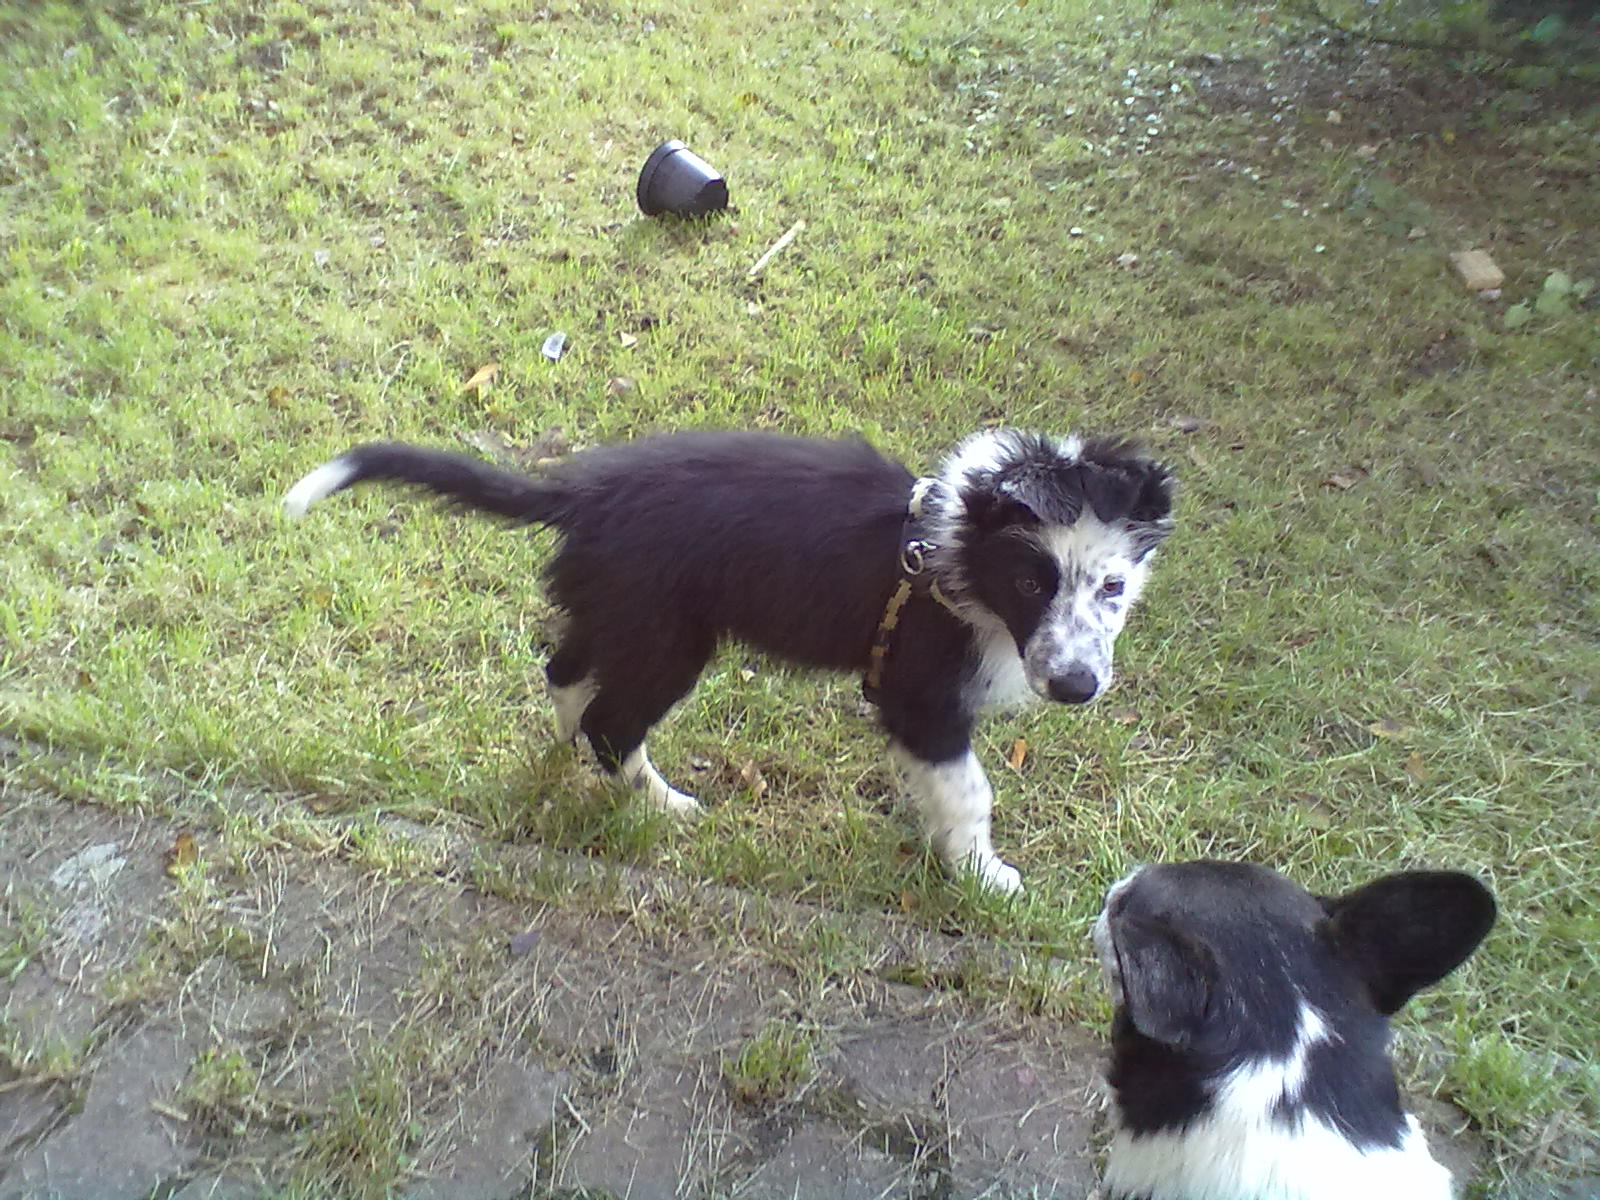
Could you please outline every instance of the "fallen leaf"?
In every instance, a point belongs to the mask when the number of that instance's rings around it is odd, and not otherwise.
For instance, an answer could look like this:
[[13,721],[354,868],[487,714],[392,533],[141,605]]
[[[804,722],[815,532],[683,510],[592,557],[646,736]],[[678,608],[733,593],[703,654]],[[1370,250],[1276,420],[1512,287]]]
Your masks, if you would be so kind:
[[309,810],[318,815],[326,815],[340,810],[347,806],[348,801],[344,796],[316,793],[307,797],[305,801],[306,806]]
[[638,342],[638,337],[630,332],[623,331],[618,334],[620,345],[624,348],[633,348]]
[[1419,752],[1413,752],[1407,759],[1403,768],[1406,774],[1419,783],[1425,781],[1428,774],[1422,758]]
[[1026,759],[1028,751],[1028,744],[1024,738],[1019,737],[1015,739],[1006,760],[1011,769],[1020,772]]
[[1366,726],[1367,731],[1377,737],[1388,739],[1403,738],[1412,733],[1410,729],[1389,718],[1383,718]]
[[1140,715],[1136,709],[1129,707],[1114,711],[1109,714],[1111,720],[1127,725],[1137,724]]
[[267,389],[266,399],[270,407],[282,409],[286,407],[289,395],[288,390],[279,384]]
[[617,376],[610,379],[607,386],[608,393],[613,396],[619,396],[635,391],[636,383],[631,377],[623,376]]
[[482,393],[498,374],[499,368],[497,363],[491,361],[477,369],[463,386],[463,391]]
[[899,899],[899,906],[903,913],[909,914],[915,911],[916,905],[914,894],[908,889],[904,889],[900,894]]
[[194,837],[189,832],[180,832],[176,837],[173,845],[166,854],[165,872],[170,876],[176,876],[182,871],[195,865],[198,861],[198,848]]
[[1333,487],[1342,490],[1348,490],[1355,486],[1357,479],[1352,475],[1336,472],[1331,474],[1324,480],[1324,485]]
[[740,778],[747,784],[754,796],[758,799],[765,795],[768,790],[768,785],[763,775],[753,762],[746,761],[739,769]]

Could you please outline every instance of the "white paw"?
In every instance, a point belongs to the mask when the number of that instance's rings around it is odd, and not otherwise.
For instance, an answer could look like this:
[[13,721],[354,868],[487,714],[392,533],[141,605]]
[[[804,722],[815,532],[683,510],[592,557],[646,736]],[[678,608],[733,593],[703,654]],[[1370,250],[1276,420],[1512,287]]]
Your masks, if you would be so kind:
[[975,875],[980,883],[986,890],[999,895],[1014,895],[1022,892],[1021,872],[996,856],[981,857],[973,853],[963,866]]
[[700,815],[706,811],[693,796],[672,786],[658,774],[655,779],[647,779],[634,785],[634,790],[644,798],[646,803],[660,813],[683,818]]
[[696,798],[673,788],[663,783],[661,791],[651,787],[643,789],[647,799],[652,806],[669,815],[681,818],[693,818],[703,815],[704,810]]
[[697,800],[692,796],[671,787],[650,762],[641,745],[622,765],[620,772],[631,788],[656,810],[672,815],[683,817],[697,816],[703,811]]

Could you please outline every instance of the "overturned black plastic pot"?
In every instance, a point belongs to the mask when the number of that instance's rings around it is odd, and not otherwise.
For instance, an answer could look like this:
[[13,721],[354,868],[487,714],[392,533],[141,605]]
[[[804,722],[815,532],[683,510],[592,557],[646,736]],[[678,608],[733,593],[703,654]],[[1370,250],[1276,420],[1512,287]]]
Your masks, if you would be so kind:
[[683,142],[674,139],[663,142],[652,152],[641,170],[636,191],[639,207],[648,216],[670,213],[685,217],[702,216],[727,208],[729,196],[725,180],[715,169],[688,149]]

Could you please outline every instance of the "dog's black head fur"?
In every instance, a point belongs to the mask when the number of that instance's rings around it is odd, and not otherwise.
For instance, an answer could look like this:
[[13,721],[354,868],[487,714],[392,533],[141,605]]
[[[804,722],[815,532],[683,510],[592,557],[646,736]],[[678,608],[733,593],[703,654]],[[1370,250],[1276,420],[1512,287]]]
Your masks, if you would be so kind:
[[[1496,904],[1487,888],[1467,874],[1419,871],[1387,876],[1343,896],[1319,899],[1270,869],[1248,864],[1204,861],[1146,867],[1110,889],[1094,937],[1117,1003],[1109,1078],[1115,1093],[1125,1187],[1148,1188],[1165,1155],[1172,1164],[1187,1163],[1185,1138],[1219,1161],[1292,1153],[1308,1129],[1332,1130],[1353,1155],[1426,1153],[1425,1146],[1409,1147],[1412,1125],[1402,1109],[1387,1053],[1387,1019],[1417,991],[1438,981],[1468,958],[1492,926]],[[1239,1138],[1256,1137],[1255,1146],[1224,1145],[1232,1130]]]
[[1062,440],[1012,430],[990,430],[967,439],[944,464],[929,520],[932,564],[941,589],[967,618],[977,624],[999,622],[1022,657],[1027,690],[1056,700],[1083,702],[1101,693],[1111,680],[1112,645],[1145,581],[1151,556],[1172,529],[1172,477],[1164,466],[1125,442]]

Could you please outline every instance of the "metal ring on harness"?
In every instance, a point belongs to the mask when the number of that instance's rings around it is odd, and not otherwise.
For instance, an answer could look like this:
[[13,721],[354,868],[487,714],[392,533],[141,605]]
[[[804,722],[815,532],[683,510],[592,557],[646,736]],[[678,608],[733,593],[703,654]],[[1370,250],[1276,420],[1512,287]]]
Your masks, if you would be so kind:
[[920,539],[913,539],[903,544],[899,561],[903,572],[907,576],[920,575],[926,566],[926,552],[929,544]]

